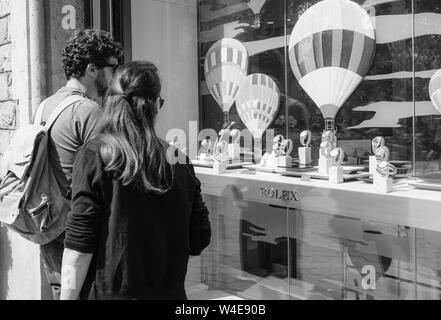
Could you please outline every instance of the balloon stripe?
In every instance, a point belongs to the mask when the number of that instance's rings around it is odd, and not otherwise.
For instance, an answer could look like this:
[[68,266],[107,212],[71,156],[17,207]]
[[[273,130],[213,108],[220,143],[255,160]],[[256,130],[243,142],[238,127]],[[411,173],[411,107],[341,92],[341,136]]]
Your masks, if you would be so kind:
[[354,33],[354,39],[353,44],[352,53],[348,69],[355,73],[358,71],[358,67],[359,67],[362,60],[364,49],[365,51],[365,37],[359,33]]
[[259,84],[258,81],[258,74],[254,74],[253,76],[252,74],[252,83],[250,84],[254,85],[258,85]]
[[225,47],[221,49],[221,62],[229,62],[228,58],[228,54],[229,48],[225,48]]
[[269,81],[269,88],[272,90],[274,90],[274,85],[275,83],[273,79],[270,79],[273,81]]
[[343,34],[342,41],[342,49],[340,67],[346,69],[348,68],[351,56],[352,56],[352,51],[354,40],[354,33],[353,31],[343,30],[342,33]]
[[322,33],[322,45],[323,47],[322,54],[324,58],[323,65],[325,67],[331,67],[332,65],[332,54],[329,53],[332,53],[333,41],[333,36],[332,38],[333,33],[332,30],[327,30]]
[[223,81],[222,83],[221,81],[221,93],[222,97],[227,96],[228,96],[227,91],[227,82]]
[[313,48],[313,37],[309,37],[304,43],[305,62],[307,74],[317,69],[316,66],[315,62],[315,58]]
[[231,62],[234,63],[233,56],[233,48],[227,48],[227,62]]
[[233,85],[235,85],[231,82],[228,82],[228,91],[227,95],[231,97],[232,97],[233,89]]
[[238,52],[237,60],[237,64],[240,65],[243,69],[242,62],[243,58],[243,54],[240,52]]
[[233,68],[239,71],[241,75],[242,74],[245,75],[245,71],[242,69],[235,63],[227,62],[223,62],[223,63],[212,68],[209,72],[209,73],[218,72],[217,70],[221,70],[220,73],[221,74],[227,74],[227,72],[222,70],[229,68]]
[[323,68],[324,64],[323,60],[322,41],[322,33],[317,33],[313,35],[313,49],[315,61],[316,68],[318,69]]
[[213,97],[219,105],[220,98],[219,94],[218,94],[216,85],[214,85],[210,90],[211,93]]
[[209,70],[209,59],[205,59],[204,68],[204,73],[206,76]]
[[238,61],[239,51],[235,48],[233,51],[233,61],[234,63],[238,63]]
[[363,77],[367,74],[373,61],[376,45],[376,40],[365,36],[364,39],[364,48],[362,58],[360,64],[358,68],[355,72],[359,75]]
[[[365,75],[370,67],[375,47],[375,40],[358,33],[347,30],[329,30],[320,34],[316,34],[304,39],[293,48],[290,52],[290,58],[294,67],[293,70],[298,81],[311,72],[323,68],[333,66],[351,70],[361,76]],[[314,61],[309,61],[298,59],[297,57],[308,50],[313,51]],[[308,67],[307,62],[313,63],[316,67],[312,70]],[[306,50],[303,45],[308,43],[312,46]],[[319,39],[321,39],[321,48],[317,47],[319,44]],[[340,48],[337,44],[340,43]]]
[[217,83],[215,86],[217,92],[216,93],[216,94],[218,98],[218,103],[221,104],[221,100],[222,100],[221,98],[222,96],[221,83]]
[[236,85],[234,86],[233,95],[232,95],[234,99],[237,95],[238,93],[238,92],[240,89],[240,87]]
[[267,77],[261,77],[261,85],[266,86],[267,86]]
[[216,67],[216,52],[212,52],[211,56],[209,69],[212,69],[215,65]]
[[222,62],[221,52],[220,51],[216,51],[214,52],[215,56],[215,61],[214,66],[221,66]]
[[342,106],[344,103],[355,90],[359,83],[360,83],[360,79],[357,78],[359,77],[354,77],[352,71],[348,70],[344,70],[345,74],[342,78],[343,78],[344,81],[342,82],[341,89],[342,92],[345,92],[345,94],[340,96],[336,104],[338,106]]
[[332,66],[337,67],[339,67],[341,63],[342,50],[343,38],[343,30],[339,29],[335,29],[337,30],[332,30],[332,38],[333,36],[332,45]]
[[296,56],[297,64],[299,68],[302,79],[307,73],[306,59],[305,54],[304,55],[303,48],[304,40],[301,41],[303,42],[298,43],[295,47],[295,52]]
[[296,79],[301,79],[302,77],[298,64],[296,56],[296,47],[294,47],[289,50],[289,56],[290,64]]

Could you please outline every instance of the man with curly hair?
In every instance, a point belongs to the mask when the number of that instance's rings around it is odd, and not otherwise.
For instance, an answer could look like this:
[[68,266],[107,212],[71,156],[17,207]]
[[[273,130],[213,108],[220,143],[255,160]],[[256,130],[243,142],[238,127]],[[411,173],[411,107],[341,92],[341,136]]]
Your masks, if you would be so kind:
[[[100,105],[95,101],[99,98],[103,97],[114,72],[118,66],[118,60],[122,55],[122,46],[113,40],[109,33],[97,30],[80,30],[75,32],[65,45],[62,51],[62,61],[66,78],[68,83],[52,96],[47,99],[44,110],[42,120],[47,121],[52,113],[64,100],[73,95],[79,95],[85,99],[73,104],[64,110],[52,128],[51,135],[50,163],[56,173],[58,169],[57,179],[66,191],[71,189],[74,154],[87,142],[95,138],[98,133],[98,122],[103,113]],[[64,233],[59,238],[46,245],[41,245],[41,256],[48,281],[51,286],[54,300],[58,300],[60,295],[62,257],[64,249]]]

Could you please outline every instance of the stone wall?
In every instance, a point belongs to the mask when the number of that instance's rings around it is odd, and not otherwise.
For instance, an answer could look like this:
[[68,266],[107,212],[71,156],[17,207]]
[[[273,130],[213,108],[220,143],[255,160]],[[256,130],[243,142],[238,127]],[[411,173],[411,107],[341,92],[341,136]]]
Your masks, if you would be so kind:
[[[32,75],[29,71],[31,64],[38,65],[29,53],[31,40],[29,36],[33,30],[29,23],[29,17],[35,17],[38,0],[0,0],[0,159],[7,148],[16,128],[22,123],[27,123],[29,106],[33,100],[31,95],[39,93],[30,89]],[[42,271],[39,246],[28,241],[13,232],[8,231],[6,227],[0,225],[0,300],[37,300],[50,298],[50,292]]]
[[[85,28],[85,0],[61,0],[53,1],[31,0],[0,0],[0,159],[5,151],[16,128],[29,122],[32,117],[32,110],[46,97],[52,94],[65,83],[61,62],[60,51],[65,42],[76,28]],[[30,300],[51,299],[51,293],[42,268],[39,246],[28,241],[0,225],[0,300]],[[70,18],[69,23],[64,22],[67,14]]]
[[[15,128],[16,110],[17,104],[13,99],[10,88],[12,84],[11,69],[11,44],[10,21],[10,8],[9,4],[10,0],[0,0],[0,157],[4,152],[10,140],[11,131]],[[8,285],[7,272],[10,268],[10,257],[11,255],[9,242],[5,228],[0,225],[0,300],[6,299],[8,291]]]
[[18,104],[17,100],[15,100],[11,90],[13,79],[12,79],[11,56],[11,43],[10,20],[10,11],[9,6],[10,0],[0,0],[0,156],[4,152],[10,140],[11,132],[16,128],[16,113]]

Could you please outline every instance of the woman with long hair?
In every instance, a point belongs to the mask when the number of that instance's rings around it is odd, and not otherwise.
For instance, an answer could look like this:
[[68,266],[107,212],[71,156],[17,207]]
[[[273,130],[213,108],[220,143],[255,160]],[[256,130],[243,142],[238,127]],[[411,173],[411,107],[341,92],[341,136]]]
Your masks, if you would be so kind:
[[72,187],[72,209],[67,221],[65,247],[63,258],[61,299],[95,298],[100,299],[187,299],[184,286],[189,256],[200,255],[210,242],[211,232],[207,209],[202,200],[200,185],[191,164],[174,164],[169,157],[175,156],[166,142],[158,138],[155,129],[155,119],[164,102],[160,95],[161,85],[157,68],[150,62],[132,62],[124,65],[117,70],[107,93],[104,115],[102,119],[100,137],[80,149],[75,158]]

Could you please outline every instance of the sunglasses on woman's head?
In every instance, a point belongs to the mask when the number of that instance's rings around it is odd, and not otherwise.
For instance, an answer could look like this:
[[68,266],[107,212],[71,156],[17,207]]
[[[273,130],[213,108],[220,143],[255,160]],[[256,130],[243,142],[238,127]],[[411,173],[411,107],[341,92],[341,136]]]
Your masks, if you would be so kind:
[[159,99],[159,108],[160,110],[163,106],[165,102],[165,99],[161,98],[163,97],[158,97]]

